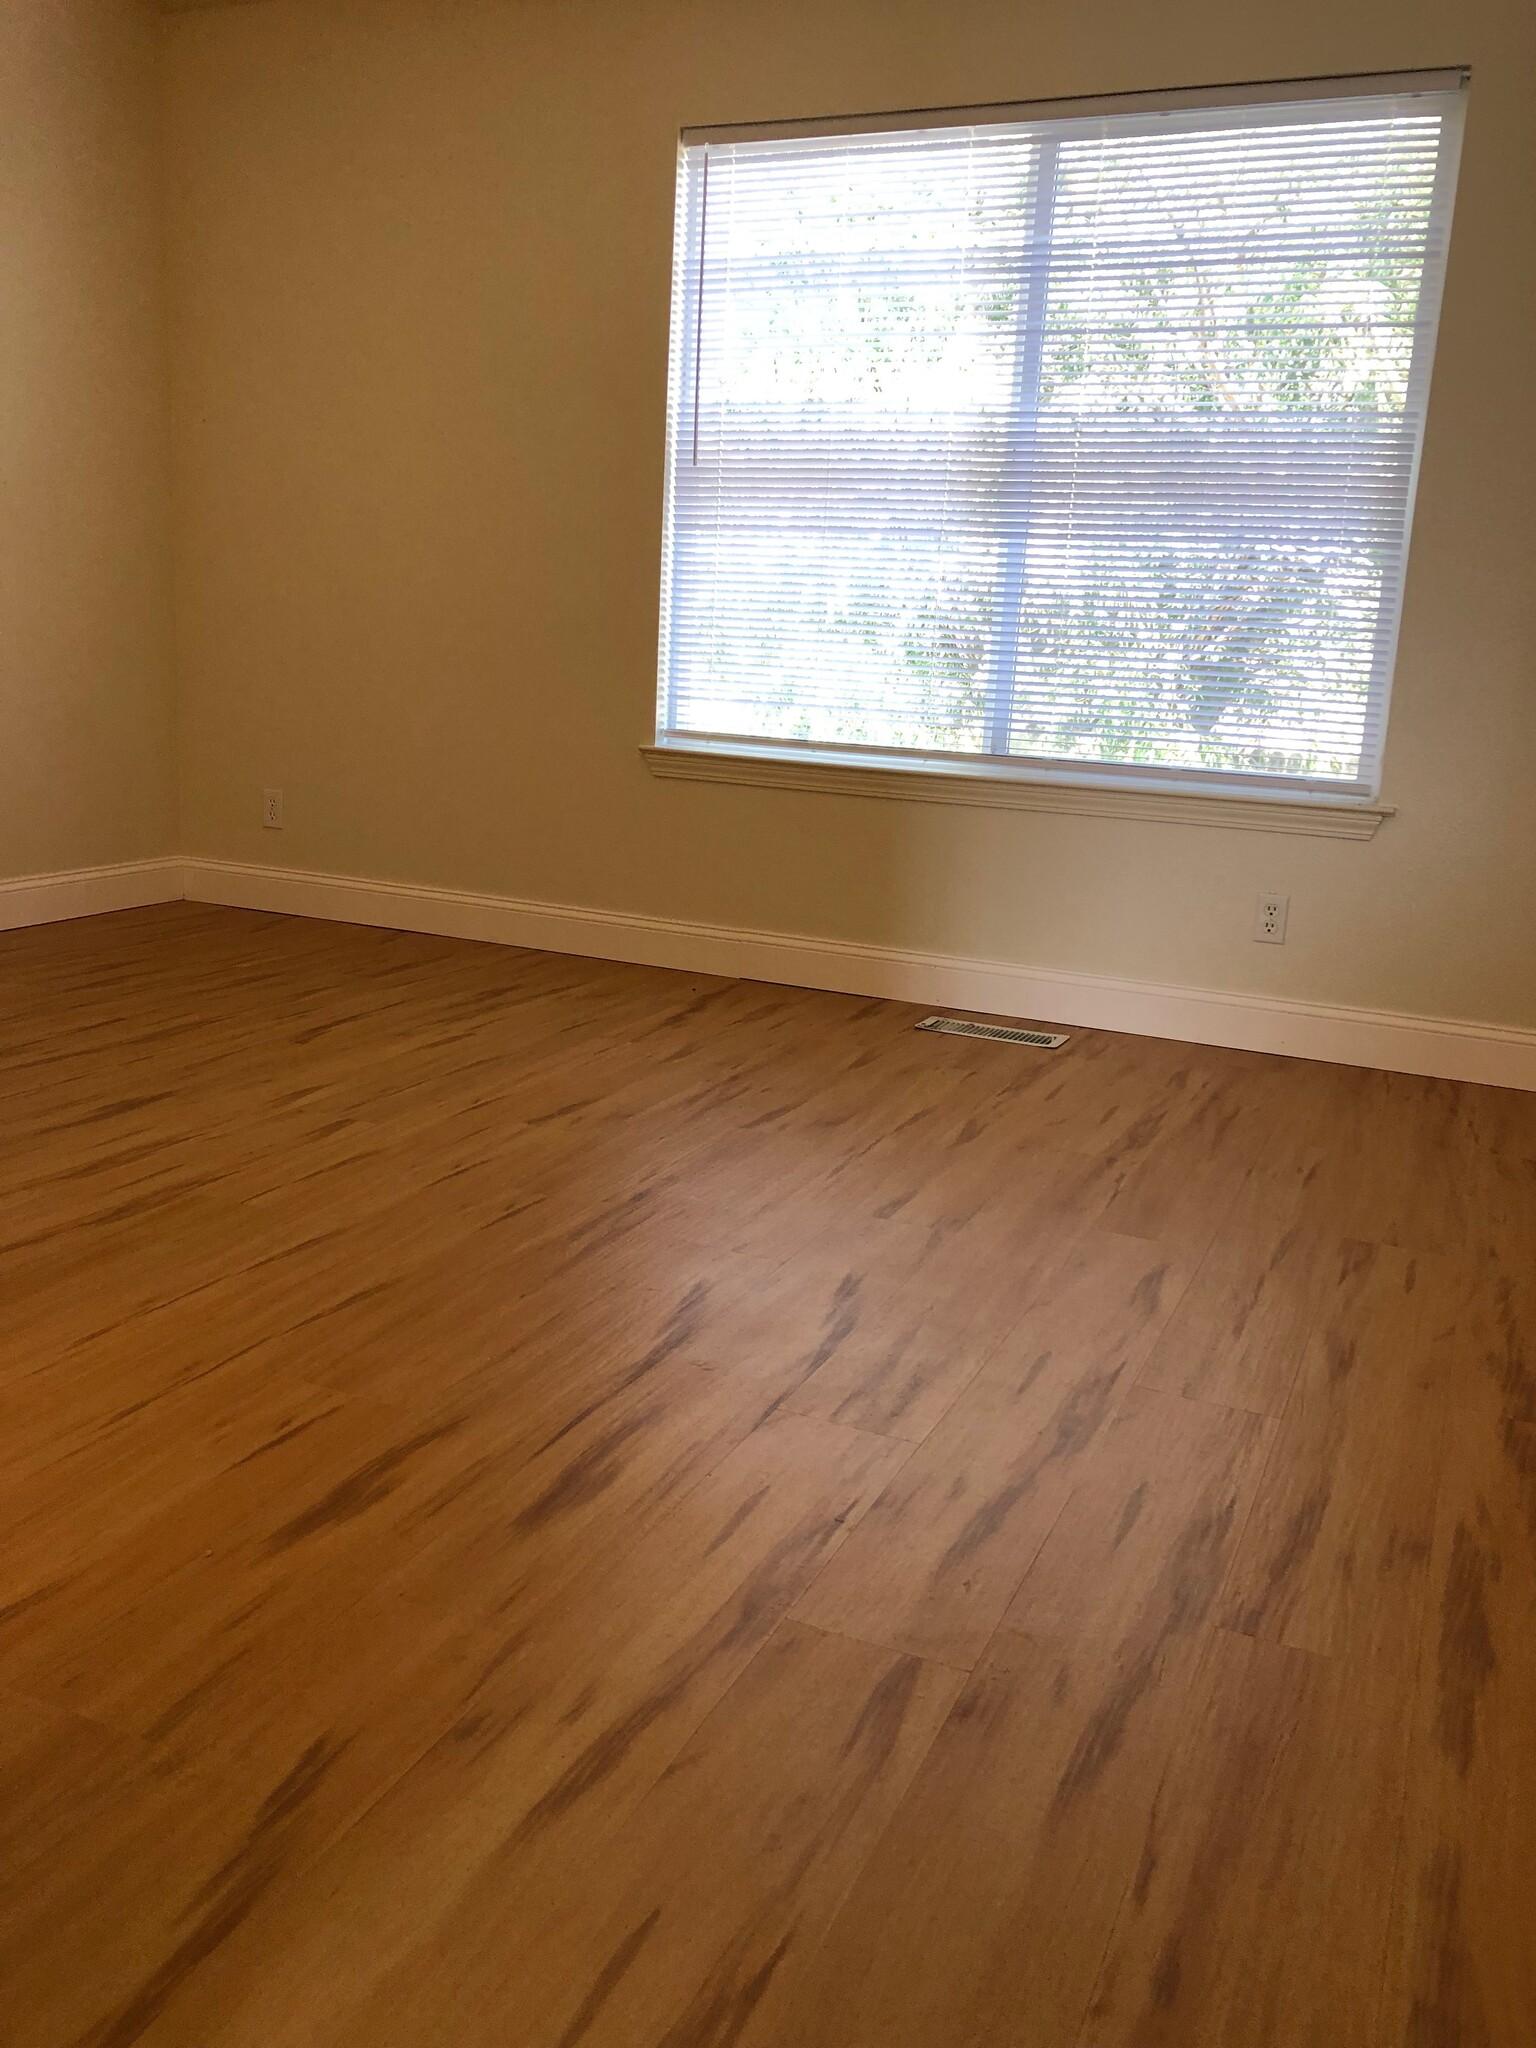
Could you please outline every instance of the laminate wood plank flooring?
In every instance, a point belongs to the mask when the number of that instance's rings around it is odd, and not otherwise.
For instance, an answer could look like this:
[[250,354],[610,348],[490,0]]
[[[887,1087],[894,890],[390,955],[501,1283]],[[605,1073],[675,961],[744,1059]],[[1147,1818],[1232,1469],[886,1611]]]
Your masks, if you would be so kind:
[[18,2048],[1400,2048],[1531,2048],[1536,2032],[1536,1096],[1084,1030],[1057,1053],[917,1034],[913,1006],[184,904],[0,935],[0,2041]]

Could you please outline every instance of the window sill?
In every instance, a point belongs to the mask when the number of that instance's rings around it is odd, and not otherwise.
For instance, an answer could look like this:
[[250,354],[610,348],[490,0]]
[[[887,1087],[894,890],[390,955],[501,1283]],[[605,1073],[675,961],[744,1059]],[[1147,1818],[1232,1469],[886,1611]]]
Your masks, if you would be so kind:
[[1340,798],[1118,786],[1008,773],[989,767],[911,765],[809,756],[798,752],[673,744],[641,747],[651,772],[661,778],[1014,810],[1039,811],[1361,840],[1371,839],[1393,808]]

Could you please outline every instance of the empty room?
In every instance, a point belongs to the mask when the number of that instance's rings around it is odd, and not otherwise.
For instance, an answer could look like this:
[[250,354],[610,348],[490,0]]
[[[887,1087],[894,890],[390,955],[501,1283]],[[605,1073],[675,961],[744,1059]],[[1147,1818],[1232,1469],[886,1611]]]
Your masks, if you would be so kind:
[[0,2043],[37,2048],[1534,2048],[1536,1995],[1536,8],[1517,0],[182,0],[2,0],[0,75]]

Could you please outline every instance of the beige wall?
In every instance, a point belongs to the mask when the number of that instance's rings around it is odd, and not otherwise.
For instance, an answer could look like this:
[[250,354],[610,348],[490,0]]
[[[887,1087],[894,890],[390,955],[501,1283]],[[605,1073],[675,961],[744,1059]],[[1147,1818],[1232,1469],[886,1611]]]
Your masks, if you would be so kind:
[[176,844],[174,729],[167,600],[165,371],[160,314],[161,242],[156,153],[156,27],[132,0],[5,0],[0,9],[0,629],[0,878],[162,855]]
[[[179,16],[167,31],[185,816],[189,851],[643,912],[922,947],[1054,967],[1512,1023],[1536,1024],[1536,689],[1530,565],[1536,557],[1536,208],[1532,204],[1535,11],[1526,0],[1159,0],[461,0],[266,0]],[[1383,794],[1400,813],[1370,844],[655,782],[641,763],[653,703],[674,141],[681,124],[1462,63],[1476,67]],[[1290,891],[1291,942],[1281,950],[1251,943],[1252,899],[1261,887]],[[283,837],[258,828],[261,785],[287,790]]]

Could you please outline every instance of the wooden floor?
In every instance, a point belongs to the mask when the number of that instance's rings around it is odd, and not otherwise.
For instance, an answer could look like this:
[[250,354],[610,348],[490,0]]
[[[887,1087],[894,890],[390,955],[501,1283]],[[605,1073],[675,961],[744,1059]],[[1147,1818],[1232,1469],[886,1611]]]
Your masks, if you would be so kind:
[[1085,1031],[1057,1054],[914,1034],[909,1006],[180,905],[0,936],[0,1529],[0,2039],[18,2048],[1151,2048],[1528,2048],[1536,2039],[1536,1097]]

